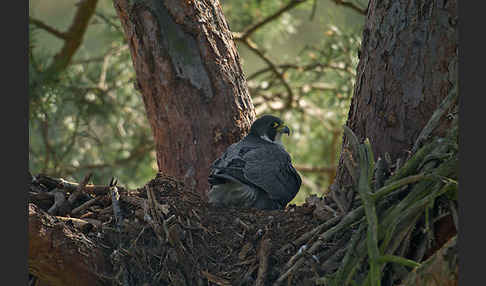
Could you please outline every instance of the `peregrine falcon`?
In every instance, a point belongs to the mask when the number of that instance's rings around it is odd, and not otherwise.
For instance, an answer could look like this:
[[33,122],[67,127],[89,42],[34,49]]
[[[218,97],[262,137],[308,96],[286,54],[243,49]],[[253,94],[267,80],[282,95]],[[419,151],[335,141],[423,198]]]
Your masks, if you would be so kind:
[[208,195],[210,204],[219,206],[266,209],[266,210],[283,209],[296,195],[301,185],[301,179],[291,162],[290,156],[285,149],[281,141],[282,134],[291,134],[289,129],[280,118],[270,115],[264,115],[255,121],[251,126],[249,134],[240,141],[229,146],[225,152],[212,164],[208,180],[210,185],[210,189]]

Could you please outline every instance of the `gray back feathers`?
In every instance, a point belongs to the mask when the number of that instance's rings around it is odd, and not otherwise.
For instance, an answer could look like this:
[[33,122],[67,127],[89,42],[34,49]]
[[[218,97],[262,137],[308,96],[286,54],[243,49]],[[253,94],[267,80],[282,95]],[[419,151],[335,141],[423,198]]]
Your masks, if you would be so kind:
[[[229,196],[216,193],[224,192],[220,185],[232,183],[227,186],[235,186],[234,181],[240,186],[231,188],[245,190],[246,194],[240,194],[238,203],[236,197],[233,205],[250,206],[269,209],[282,208],[296,196],[301,184],[301,179],[292,165],[290,156],[281,145],[267,142],[255,136],[249,135],[242,140],[228,147],[221,157],[215,161],[212,167],[209,181],[212,187],[210,191],[210,201],[217,203],[221,201],[217,197],[226,197],[225,202],[220,202],[225,205],[231,205]],[[250,201],[241,202],[243,197]],[[252,195],[247,193],[251,191],[255,192]],[[228,187],[224,191],[228,193]],[[241,185],[247,186],[242,189]]]

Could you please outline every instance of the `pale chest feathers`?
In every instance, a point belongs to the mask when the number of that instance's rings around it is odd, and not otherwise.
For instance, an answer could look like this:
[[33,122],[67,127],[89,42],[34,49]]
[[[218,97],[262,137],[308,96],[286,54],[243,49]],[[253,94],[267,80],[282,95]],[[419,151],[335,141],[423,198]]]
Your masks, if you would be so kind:
[[266,141],[271,143],[280,145],[281,147],[285,149],[283,144],[281,140],[282,139],[282,135],[281,133],[277,133],[277,135],[275,137],[275,141],[273,141],[266,135],[260,136],[260,138]]

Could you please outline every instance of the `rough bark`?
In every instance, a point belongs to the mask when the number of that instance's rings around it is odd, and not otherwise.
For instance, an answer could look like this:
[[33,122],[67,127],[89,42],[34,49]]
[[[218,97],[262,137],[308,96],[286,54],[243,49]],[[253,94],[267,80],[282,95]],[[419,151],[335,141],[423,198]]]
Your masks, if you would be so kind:
[[103,285],[103,275],[108,275],[111,271],[111,265],[107,256],[103,251],[102,246],[88,238],[77,229],[68,226],[64,220],[57,220],[40,209],[35,204],[29,203],[28,207],[29,213],[28,223],[29,229],[29,237],[28,258],[29,272],[43,281],[48,281],[50,285]]
[[[436,110],[441,109],[441,103],[456,100],[455,93],[457,86],[458,28],[457,0],[418,0],[414,1],[396,0],[380,1],[370,0],[364,27],[355,87],[346,125],[353,130],[359,140],[369,139],[375,160],[386,158],[385,153],[389,154],[396,170],[397,161],[404,162],[417,148],[417,140]],[[347,136],[343,136],[343,143],[336,178],[329,197],[334,199],[335,203],[351,206],[354,196],[357,174],[349,174],[353,164],[360,158],[350,158],[353,149]],[[440,120],[433,124],[435,128],[426,137],[444,136],[452,125],[452,121],[447,114],[452,111],[454,104],[450,104],[446,112],[440,113]],[[448,220],[432,238],[436,243],[436,249],[457,233],[452,220]],[[449,268],[444,271],[449,277],[457,274],[457,268]],[[427,141],[420,138],[421,144]]]
[[207,178],[210,165],[224,150],[228,145],[240,139],[248,131],[255,114],[233,38],[218,1],[157,1],[153,0],[141,1],[114,0],[114,5],[122,24],[131,52],[133,64],[137,77],[136,85],[142,96],[155,141],[158,167],[160,171],[183,180],[188,186],[193,187],[204,193],[208,186]]
[[[456,0],[423,0],[411,1],[397,0],[379,1],[370,1],[364,28],[355,88],[346,125],[350,127],[360,139],[369,138],[375,157],[383,157],[387,151],[394,162],[398,158],[405,159],[432,114],[457,82],[458,35],[457,26],[458,17]],[[336,182],[341,188],[352,183],[344,164],[344,150],[349,148],[348,139],[344,137]],[[444,117],[433,135],[442,135],[451,122]]]

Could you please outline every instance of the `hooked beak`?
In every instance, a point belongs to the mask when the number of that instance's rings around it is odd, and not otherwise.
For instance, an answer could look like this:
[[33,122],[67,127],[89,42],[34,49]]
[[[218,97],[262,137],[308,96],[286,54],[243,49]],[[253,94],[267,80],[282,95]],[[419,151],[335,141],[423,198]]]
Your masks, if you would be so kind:
[[287,126],[283,125],[278,128],[278,132],[283,133],[281,134],[287,133],[285,134],[290,135],[290,130]]

